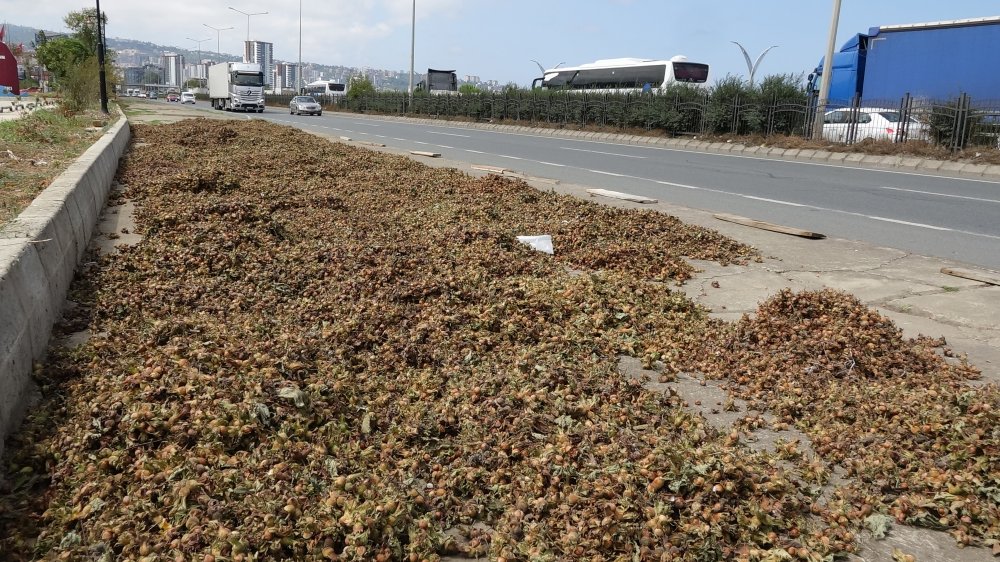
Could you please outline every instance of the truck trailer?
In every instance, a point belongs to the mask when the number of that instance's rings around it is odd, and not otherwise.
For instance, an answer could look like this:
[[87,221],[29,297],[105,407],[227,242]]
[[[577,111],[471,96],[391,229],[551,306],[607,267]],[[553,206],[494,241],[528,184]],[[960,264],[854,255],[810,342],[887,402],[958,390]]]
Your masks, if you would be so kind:
[[[951,100],[965,93],[973,100],[994,100],[1000,97],[1000,16],[914,24],[873,27],[865,34],[858,34],[848,41],[833,58],[831,86],[829,100],[833,103],[846,105],[857,99],[864,105],[898,101],[907,94],[916,99]],[[818,92],[825,66],[823,59],[811,75],[809,83],[811,91]]]
[[458,89],[458,82],[455,70],[437,70],[429,68],[424,79],[417,84],[415,89],[418,91],[426,91],[432,94],[446,94],[457,93]]
[[208,86],[210,102],[214,109],[232,111],[254,111],[260,113],[264,111],[265,106],[263,73],[259,64],[247,63],[223,62],[209,67],[208,76]]

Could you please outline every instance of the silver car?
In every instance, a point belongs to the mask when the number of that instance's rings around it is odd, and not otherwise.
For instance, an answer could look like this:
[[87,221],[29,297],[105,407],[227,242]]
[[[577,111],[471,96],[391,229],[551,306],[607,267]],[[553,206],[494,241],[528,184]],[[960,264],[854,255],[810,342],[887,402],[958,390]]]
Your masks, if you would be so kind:
[[300,115],[304,113],[312,115],[322,115],[322,107],[312,96],[295,96],[289,103],[290,114],[298,114]]

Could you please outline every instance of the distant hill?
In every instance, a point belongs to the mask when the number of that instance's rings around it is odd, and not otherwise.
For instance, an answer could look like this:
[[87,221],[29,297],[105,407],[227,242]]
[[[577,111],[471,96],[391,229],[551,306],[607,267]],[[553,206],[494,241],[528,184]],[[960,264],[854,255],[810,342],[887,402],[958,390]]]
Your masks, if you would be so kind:
[[[117,53],[117,61],[120,66],[129,66],[138,65],[145,59],[159,57],[168,52],[182,54],[188,62],[197,61],[199,51],[173,46],[165,46],[140,40],[107,37],[107,47]],[[345,82],[352,76],[363,73],[361,68],[303,62],[306,77],[319,76],[327,80]],[[408,85],[408,70],[389,70],[365,69],[364,73],[371,79],[376,87],[380,89],[407,90]],[[22,43],[29,49],[33,46],[38,29],[9,23],[4,41],[10,44]],[[242,60],[242,56],[225,53],[218,55],[213,51],[202,49],[201,56],[205,59],[236,61]],[[63,32],[46,31],[46,35],[56,35]],[[418,73],[417,82],[421,79]],[[460,79],[459,84],[465,83]]]

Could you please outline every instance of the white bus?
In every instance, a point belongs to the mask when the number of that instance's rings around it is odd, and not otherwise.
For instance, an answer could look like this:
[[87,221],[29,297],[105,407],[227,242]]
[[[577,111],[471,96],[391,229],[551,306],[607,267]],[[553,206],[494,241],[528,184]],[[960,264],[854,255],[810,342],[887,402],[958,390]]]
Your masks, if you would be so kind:
[[335,97],[347,95],[347,84],[337,82],[320,80],[304,85],[302,94],[306,95]]
[[607,59],[572,67],[548,69],[543,72],[543,76],[534,80],[531,87],[549,90],[561,90],[596,93],[660,92],[673,83],[702,84],[707,83],[709,72],[709,64],[691,62],[684,56],[674,56],[668,61],[662,60],[629,58]]

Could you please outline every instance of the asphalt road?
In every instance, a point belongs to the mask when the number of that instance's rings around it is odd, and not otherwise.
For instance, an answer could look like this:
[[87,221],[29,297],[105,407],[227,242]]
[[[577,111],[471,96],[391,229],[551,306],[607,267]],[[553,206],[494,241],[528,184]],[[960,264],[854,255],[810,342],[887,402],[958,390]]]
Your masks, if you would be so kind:
[[451,160],[502,167],[560,181],[627,192],[693,208],[734,214],[822,233],[828,236],[854,240],[1000,270],[1000,183],[907,173],[719,154],[463,128],[456,124],[440,125],[379,120],[360,115],[326,112],[321,116],[294,116],[273,107],[262,114],[247,115],[318,132],[383,143],[395,149],[434,151]]

